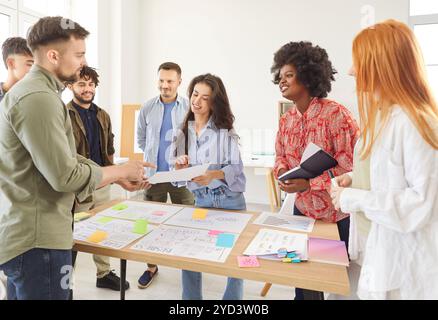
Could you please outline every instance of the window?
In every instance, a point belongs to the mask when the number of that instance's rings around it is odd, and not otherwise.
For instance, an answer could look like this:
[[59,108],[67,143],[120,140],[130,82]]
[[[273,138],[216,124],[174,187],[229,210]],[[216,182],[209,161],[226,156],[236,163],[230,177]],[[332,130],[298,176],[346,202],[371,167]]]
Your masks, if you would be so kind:
[[[0,0],[0,46],[8,37],[17,36],[26,37],[29,28],[41,17],[49,15],[60,15],[68,17],[70,16],[71,6],[71,0]],[[0,72],[0,81],[4,81],[7,76],[7,72],[2,62],[1,61]]]
[[410,23],[421,45],[425,61],[429,79],[432,89],[436,98],[438,98],[438,44],[436,40],[438,33],[438,1],[434,0],[410,0]]

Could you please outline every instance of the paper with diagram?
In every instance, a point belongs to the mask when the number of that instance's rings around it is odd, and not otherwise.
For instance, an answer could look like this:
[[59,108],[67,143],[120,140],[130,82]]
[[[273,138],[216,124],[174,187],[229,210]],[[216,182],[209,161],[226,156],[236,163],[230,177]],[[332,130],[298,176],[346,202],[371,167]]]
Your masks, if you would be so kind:
[[254,224],[285,229],[287,230],[303,232],[310,233],[312,232],[315,224],[315,220],[311,218],[298,216],[288,215],[282,215],[268,212],[264,212],[255,220]]
[[148,225],[144,220],[134,221],[120,220],[109,217],[99,216],[99,215],[74,225],[74,240],[87,242],[97,244],[100,246],[116,249],[121,249],[128,246],[148,233],[152,231],[155,227]]
[[233,233],[242,233],[251,219],[253,215],[240,213],[208,210],[208,211],[204,219],[197,219],[197,214],[195,213],[201,209],[185,208],[172,217],[172,218],[165,222],[166,225],[180,226],[190,228],[209,230],[209,231],[214,230]]
[[303,260],[307,259],[308,236],[305,234],[299,234],[267,229],[260,229],[258,234],[253,240],[244,253],[244,255],[251,256],[259,256],[277,254],[280,249],[285,249],[290,252],[294,251],[300,254]]
[[131,248],[133,250],[175,256],[222,263],[226,261],[233,247],[239,236],[238,234],[213,234],[206,230],[193,229],[173,226],[162,225],[149,234]]
[[156,224],[160,224],[164,222],[183,209],[183,207],[165,205],[131,201],[125,201],[113,207],[103,211],[98,214],[102,216],[113,217],[118,219],[133,220],[133,221],[140,220],[146,220],[150,223]]

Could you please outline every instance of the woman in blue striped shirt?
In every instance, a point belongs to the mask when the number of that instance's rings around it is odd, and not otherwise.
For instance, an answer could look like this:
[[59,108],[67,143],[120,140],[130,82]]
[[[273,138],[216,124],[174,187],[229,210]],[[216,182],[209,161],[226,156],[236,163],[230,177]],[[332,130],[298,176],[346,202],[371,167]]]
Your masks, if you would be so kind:
[[[176,170],[199,165],[210,164],[209,170],[202,176],[198,177],[187,183],[187,187],[194,194],[197,207],[206,208],[214,208],[230,210],[246,210],[246,202],[243,194],[246,186],[246,180],[238,142],[239,138],[234,130],[234,118],[224,84],[220,78],[210,74],[197,76],[189,85],[190,110],[185,120],[181,134],[177,141],[175,153],[177,157],[175,166]],[[184,300],[202,300],[202,273],[183,271],[182,278]],[[225,300],[241,300],[243,296],[243,280],[229,278],[223,298]]]

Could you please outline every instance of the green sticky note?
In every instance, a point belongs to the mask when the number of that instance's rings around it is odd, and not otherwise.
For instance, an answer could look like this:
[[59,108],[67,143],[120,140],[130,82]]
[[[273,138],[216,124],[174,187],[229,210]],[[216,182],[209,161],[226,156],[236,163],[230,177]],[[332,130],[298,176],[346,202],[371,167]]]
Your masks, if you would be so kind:
[[147,233],[148,227],[148,221],[146,220],[136,220],[134,228],[133,233],[137,234],[144,235]]
[[118,211],[121,211],[126,209],[129,207],[125,204],[119,204],[115,206],[111,209]]
[[101,218],[97,220],[97,222],[102,224],[106,224],[114,220],[113,218],[109,217],[101,217]]

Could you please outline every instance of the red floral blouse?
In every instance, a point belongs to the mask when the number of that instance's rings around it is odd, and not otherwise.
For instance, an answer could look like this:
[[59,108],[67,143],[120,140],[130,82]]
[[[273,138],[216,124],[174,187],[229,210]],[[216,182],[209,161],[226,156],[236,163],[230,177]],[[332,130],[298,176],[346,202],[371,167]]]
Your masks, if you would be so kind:
[[[312,142],[334,157],[340,163],[333,171],[336,177],[353,170],[353,152],[360,133],[358,126],[351,113],[343,106],[333,101],[315,98],[311,103],[309,108],[303,116],[296,107],[288,111],[281,119],[276,145],[276,163],[274,169],[276,178],[281,169],[290,170],[300,165],[302,156],[308,144]],[[295,205],[306,216],[327,222],[337,222],[349,216],[334,209],[329,192],[331,184],[330,178],[327,172],[322,176],[310,181],[311,189],[297,194]]]

